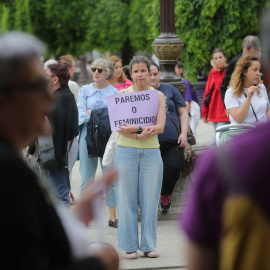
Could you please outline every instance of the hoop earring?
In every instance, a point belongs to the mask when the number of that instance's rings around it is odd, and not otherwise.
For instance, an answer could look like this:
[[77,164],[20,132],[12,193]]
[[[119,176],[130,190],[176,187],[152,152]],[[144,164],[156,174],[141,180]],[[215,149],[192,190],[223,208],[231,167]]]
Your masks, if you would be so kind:
[[244,80],[246,80],[246,76],[244,74]]

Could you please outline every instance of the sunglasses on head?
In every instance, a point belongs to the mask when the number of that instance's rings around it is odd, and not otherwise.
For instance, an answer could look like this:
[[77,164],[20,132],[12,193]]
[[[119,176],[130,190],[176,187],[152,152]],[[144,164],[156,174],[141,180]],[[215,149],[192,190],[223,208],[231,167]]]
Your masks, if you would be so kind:
[[107,70],[100,68],[93,67],[91,68],[92,72],[95,72],[97,69],[98,73],[102,73],[102,72]]

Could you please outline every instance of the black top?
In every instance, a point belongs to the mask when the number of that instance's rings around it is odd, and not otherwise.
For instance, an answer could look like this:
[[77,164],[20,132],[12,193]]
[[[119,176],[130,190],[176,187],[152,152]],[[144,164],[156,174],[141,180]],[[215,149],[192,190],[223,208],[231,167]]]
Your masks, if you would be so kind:
[[55,100],[52,105],[48,117],[52,126],[53,130],[52,134],[55,151],[55,155],[56,159],[59,163],[60,166],[63,158],[67,152],[68,142],[73,140],[79,134],[78,121],[78,111],[74,95],[70,90],[68,86],[63,86],[54,92]]
[[0,264],[2,269],[53,269],[57,270],[64,269],[104,269],[99,259],[91,258],[75,262],[71,260],[71,252],[68,240],[62,225],[47,191],[40,183],[38,178],[31,170],[13,147],[7,142],[0,138],[0,219]]
[[232,74],[233,73],[237,62],[241,57],[243,55],[242,51],[241,53],[234,57],[230,62],[227,67],[225,75],[220,88],[220,91],[224,106],[225,106],[224,102],[225,94],[229,85]]

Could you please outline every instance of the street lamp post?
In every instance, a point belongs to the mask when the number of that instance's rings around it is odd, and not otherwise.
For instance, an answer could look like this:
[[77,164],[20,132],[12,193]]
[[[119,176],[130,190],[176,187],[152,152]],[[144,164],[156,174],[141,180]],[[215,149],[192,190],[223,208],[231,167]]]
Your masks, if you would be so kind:
[[160,78],[162,82],[168,83],[173,85],[180,90],[184,98],[185,88],[185,83],[175,73],[175,66],[177,61],[180,57],[184,47],[184,43],[175,33],[175,11],[174,0],[160,0],[160,34],[152,44],[153,50],[155,54],[159,60],[162,73]]

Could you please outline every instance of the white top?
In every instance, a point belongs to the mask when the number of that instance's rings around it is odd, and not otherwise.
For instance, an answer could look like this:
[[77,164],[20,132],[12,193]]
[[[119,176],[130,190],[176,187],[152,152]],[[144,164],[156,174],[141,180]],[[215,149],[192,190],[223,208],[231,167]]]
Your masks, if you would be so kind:
[[[258,123],[256,123],[256,119],[252,109],[251,104],[250,106],[248,114],[244,121],[240,124],[246,124],[255,125],[259,123],[267,122],[266,110],[267,110],[269,102],[267,92],[265,87],[264,84],[260,84],[260,96],[256,93],[252,96],[251,101],[251,103],[258,119]],[[233,96],[233,88],[231,87],[226,91],[225,98],[225,103],[226,109],[228,109],[236,107],[241,107],[244,102],[246,98],[244,94],[240,97]],[[237,124],[237,122],[229,115],[230,120],[232,124]],[[244,88],[244,91],[247,95],[248,88]]]
[[77,100],[79,90],[79,86],[78,85],[75,81],[69,80],[68,85],[71,91],[74,95],[75,99],[76,102]]

